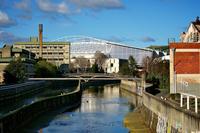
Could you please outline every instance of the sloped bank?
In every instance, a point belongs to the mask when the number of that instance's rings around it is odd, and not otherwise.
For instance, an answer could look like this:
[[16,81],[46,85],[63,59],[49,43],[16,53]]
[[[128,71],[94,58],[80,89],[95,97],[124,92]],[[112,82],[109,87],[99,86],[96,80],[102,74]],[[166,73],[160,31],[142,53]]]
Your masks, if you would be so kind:
[[18,84],[10,85],[1,86],[0,89],[0,106],[1,106],[10,102],[10,103],[27,95],[37,93],[41,91],[42,89],[43,88],[49,85],[49,82],[43,81],[34,81],[30,82],[27,82]]
[[66,106],[66,109],[70,109],[75,107],[79,105],[80,104],[81,96],[81,85],[79,80],[79,84],[75,91],[68,93],[63,93],[59,95],[49,97],[43,98],[45,99],[40,100],[28,105],[26,105],[16,110],[5,115],[0,118],[0,133],[10,133],[15,132],[36,117],[45,112],[50,111],[57,108],[62,106]]

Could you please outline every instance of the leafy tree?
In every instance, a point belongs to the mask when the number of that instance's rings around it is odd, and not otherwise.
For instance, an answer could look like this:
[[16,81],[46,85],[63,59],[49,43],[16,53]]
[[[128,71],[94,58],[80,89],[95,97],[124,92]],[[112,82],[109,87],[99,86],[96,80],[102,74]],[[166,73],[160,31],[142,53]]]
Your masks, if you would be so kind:
[[125,75],[130,75],[130,71],[128,62],[124,62],[121,66],[119,72],[120,74]]
[[35,65],[35,76],[38,77],[56,77],[58,73],[58,70],[56,66],[51,63],[45,61],[45,60],[42,60],[38,61]]
[[128,63],[129,61],[129,69],[131,74],[135,76],[137,72],[137,67],[136,66],[137,64],[134,58],[132,57],[134,56],[129,56]]
[[169,61],[163,61],[159,58],[150,58],[148,57],[143,60],[143,65],[144,69],[146,72],[146,76],[147,82],[149,82],[153,83],[155,87],[159,87],[161,89],[169,89]]
[[98,73],[99,72],[98,69],[98,65],[96,63],[92,65],[91,72],[94,73]]
[[7,84],[14,83],[18,83],[22,82],[27,78],[26,75],[27,70],[24,63],[22,62],[20,58],[19,59],[11,61],[9,64],[10,65],[7,65],[4,71],[4,82]]

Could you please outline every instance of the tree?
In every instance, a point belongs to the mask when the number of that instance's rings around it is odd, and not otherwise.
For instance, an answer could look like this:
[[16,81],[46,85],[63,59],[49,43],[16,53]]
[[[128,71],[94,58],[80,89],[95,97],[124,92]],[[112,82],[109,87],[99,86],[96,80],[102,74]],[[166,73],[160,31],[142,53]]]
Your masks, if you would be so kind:
[[137,64],[134,58],[132,57],[134,56],[129,56],[128,63],[129,61],[129,68],[131,75],[135,76],[137,72],[137,65],[136,67]]
[[99,72],[98,69],[98,65],[96,63],[92,65],[91,72],[94,73],[98,73]]
[[96,51],[95,56],[95,61],[98,66],[99,70],[102,70],[103,66],[103,65],[105,62],[105,61],[108,57],[104,54],[99,51]]
[[56,66],[51,63],[45,61],[45,60],[42,60],[38,61],[35,65],[35,76],[38,77],[56,77],[58,73],[58,70]]
[[124,62],[121,66],[120,70],[119,71],[120,74],[125,75],[130,75],[130,71],[128,62]]
[[76,58],[75,59],[74,57],[75,61],[73,65],[77,67],[75,68],[79,68],[82,69],[85,73],[86,71],[90,66],[90,61],[86,58],[82,56]]
[[21,58],[16,59],[18,60],[14,60],[9,63],[9,65],[7,65],[4,71],[4,82],[7,84],[14,83],[18,83],[22,82],[27,78],[26,75],[27,70],[24,63],[21,60]]
[[159,87],[161,89],[169,89],[169,61],[162,61],[161,58],[150,58],[148,57],[143,60],[143,65],[144,69],[146,72],[146,78],[147,82],[149,82],[153,83],[155,87]]

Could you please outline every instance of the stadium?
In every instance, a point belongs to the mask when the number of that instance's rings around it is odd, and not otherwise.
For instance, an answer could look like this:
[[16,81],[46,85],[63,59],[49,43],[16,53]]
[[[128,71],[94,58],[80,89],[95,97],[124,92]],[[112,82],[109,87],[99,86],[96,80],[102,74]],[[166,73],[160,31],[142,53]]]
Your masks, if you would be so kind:
[[70,51],[71,55],[70,54],[71,58],[76,57],[83,56],[86,58],[94,58],[94,55],[96,51],[99,51],[103,53],[111,58],[126,59],[128,59],[131,54],[135,59],[138,65],[140,65],[142,64],[142,60],[146,57],[158,56],[159,54],[160,53],[153,50],[144,48],[139,48],[119,43],[108,41],[91,37],[83,36],[66,36],[64,37],[54,40],[52,41],[59,42],[69,42],[71,43],[71,47]]

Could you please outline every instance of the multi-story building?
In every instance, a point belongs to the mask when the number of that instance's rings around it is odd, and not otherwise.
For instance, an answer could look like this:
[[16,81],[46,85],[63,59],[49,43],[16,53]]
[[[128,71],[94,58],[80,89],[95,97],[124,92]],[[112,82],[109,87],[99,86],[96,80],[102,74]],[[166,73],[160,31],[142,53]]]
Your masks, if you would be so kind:
[[26,68],[27,72],[26,73],[28,77],[30,77],[34,75],[34,65],[36,61],[35,60],[35,54],[29,51],[23,49],[15,48],[12,46],[6,45],[4,46],[2,47],[4,48],[0,48],[0,83],[2,83],[4,78],[3,75],[5,69],[8,64],[12,61],[20,58],[24,64]]
[[188,29],[186,33],[183,33],[181,37],[181,42],[174,43],[170,43],[169,47],[170,49],[170,93],[187,93],[195,95],[200,96],[200,21],[198,16],[195,21],[190,24]]
[[118,73],[120,71],[120,67],[125,63],[129,61],[128,60],[115,58],[109,58],[105,61],[104,65],[104,69],[106,73]]
[[195,95],[199,95],[200,97],[200,43],[171,43],[170,46],[170,93],[189,93]]
[[[49,62],[54,64],[58,67],[60,67],[62,65],[68,65],[70,61],[70,43],[66,42],[42,42],[42,58]],[[16,42],[14,45],[14,47],[21,48],[21,49],[25,49],[32,52],[36,54],[36,58],[39,58],[40,56],[40,48],[39,42],[37,37],[31,37],[29,42]]]
[[198,16],[196,19],[196,21],[191,22],[186,32],[183,32],[180,37],[182,43],[183,42],[200,42],[200,21]]

